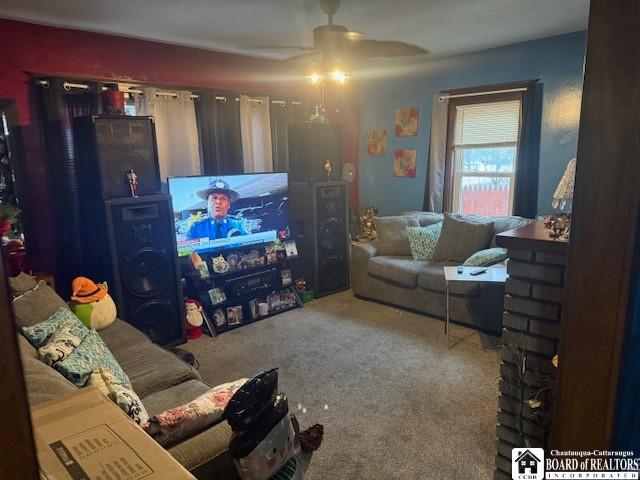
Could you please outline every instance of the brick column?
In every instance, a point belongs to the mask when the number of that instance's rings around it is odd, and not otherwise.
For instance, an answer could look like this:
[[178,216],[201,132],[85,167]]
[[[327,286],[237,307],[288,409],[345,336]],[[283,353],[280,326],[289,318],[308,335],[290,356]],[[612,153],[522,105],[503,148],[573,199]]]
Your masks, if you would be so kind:
[[[539,221],[529,226],[501,234],[497,237],[497,245],[508,249],[509,260],[507,266],[509,277],[506,282],[503,320],[505,345],[501,353],[499,396],[497,419],[496,468],[495,479],[511,479],[511,449],[519,447],[545,447],[551,426],[549,418],[545,421],[539,413],[550,406],[551,396],[540,392],[549,384],[553,385],[556,373],[551,361],[558,350],[566,260],[566,242],[552,240]],[[544,408],[533,408],[528,401],[537,397],[543,400]],[[523,373],[519,376],[519,371],[525,358]]]

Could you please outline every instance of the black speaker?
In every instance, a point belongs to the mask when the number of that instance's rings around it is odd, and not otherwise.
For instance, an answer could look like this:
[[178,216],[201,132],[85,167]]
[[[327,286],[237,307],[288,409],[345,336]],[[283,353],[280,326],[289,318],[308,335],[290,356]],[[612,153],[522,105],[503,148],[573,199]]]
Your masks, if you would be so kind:
[[79,192],[88,191],[104,200],[131,196],[127,172],[132,168],[137,176],[138,188],[138,196],[159,194],[161,186],[154,122],[153,117],[137,116],[115,116],[98,115],[74,118],[74,135],[78,161]]
[[157,344],[172,344],[183,343],[186,336],[184,321],[184,305],[178,267],[171,198],[168,194],[133,198],[112,199],[103,202],[103,209],[91,218],[85,218],[86,231],[84,245],[86,251],[90,251],[89,246],[93,247],[85,263],[90,275],[97,280],[106,279],[118,310],[118,315],[145,333]]
[[299,258],[294,267],[295,278],[304,277],[310,287],[314,289],[315,296],[319,297],[349,288],[349,252],[347,182],[337,181],[335,182],[289,182],[289,203],[291,227],[298,248]]
[[[288,126],[289,180],[302,182],[306,181],[321,182],[329,180],[338,180],[342,178],[341,133],[340,126],[323,124],[301,124]],[[332,169],[329,179],[324,166],[326,161],[330,160]]]

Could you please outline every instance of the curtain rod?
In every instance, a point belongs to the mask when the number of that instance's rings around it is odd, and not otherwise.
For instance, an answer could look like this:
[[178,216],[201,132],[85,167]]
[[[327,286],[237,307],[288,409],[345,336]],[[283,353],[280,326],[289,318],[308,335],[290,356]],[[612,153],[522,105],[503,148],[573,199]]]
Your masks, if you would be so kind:
[[518,92],[527,91],[527,87],[518,87],[520,88],[505,89],[501,90],[487,91],[476,92],[456,94],[446,95],[442,95],[438,97],[438,101],[442,102],[447,99],[454,98],[459,98],[475,96],[496,94]]
[[[87,90],[91,89],[89,85],[64,81],[63,88],[68,91],[72,88]],[[120,90],[126,93],[144,94],[142,90],[127,86],[123,86],[127,90]],[[161,91],[157,91],[155,95],[162,96],[170,96],[176,98],[179,96],[175,92]],[[283,100],[272,100],[271,103],[284,107],[287,103]],[[222,96],[216,96],[215,99],[223,103],[226,103],[228,97]],[[48,88],[50,83],[46,80],[40,80],[39,82],[41,86]],[[264,100],[253,98],[249,98],[248,101],[262,104]],[[290,105],[302,105],[302,102],[298,101],[290,101]],[[199,95],[191,94],[190,99],[200,99]],[[108,87],[104,86],[100,90],[105,91],[109,89]],[[241,98],[235,97],[234,101],[239,102]],[[122,86],[118,83],[119,88]]]

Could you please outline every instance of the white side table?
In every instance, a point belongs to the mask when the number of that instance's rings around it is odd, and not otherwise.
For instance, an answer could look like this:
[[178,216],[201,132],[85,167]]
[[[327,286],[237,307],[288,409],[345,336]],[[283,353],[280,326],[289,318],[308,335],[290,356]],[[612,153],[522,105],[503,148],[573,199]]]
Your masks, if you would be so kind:
[[[482,267],[476,267],[470,266],[466,267],[450,266],[445,266],[444,270],[446,287],[445,291],[446,301],[445,324],[445,334],[447,337],[447,345],[449,346],[449,337],[450,309],[449,304],[450,284],[457,282],[489,283],[496,284],[504,284],[508,276],[505,265],[495,265],[497,266],[486,267],[486,272],[476,275],[472,275],[469,273]],[[458,273],[458,268],[462,268],[462,273]]]

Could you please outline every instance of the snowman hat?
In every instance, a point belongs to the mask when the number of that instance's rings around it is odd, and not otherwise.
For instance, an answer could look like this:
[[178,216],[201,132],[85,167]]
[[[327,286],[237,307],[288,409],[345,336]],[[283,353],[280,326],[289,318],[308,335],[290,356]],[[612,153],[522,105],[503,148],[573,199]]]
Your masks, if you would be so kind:
[[71,298],[74,302],[86,304],[95,302],[100,300],[107,295],[107,287],[105,283],[101,283],[97,284],[88,278],[79,276],[74,279],[71,286],[72,292]]

